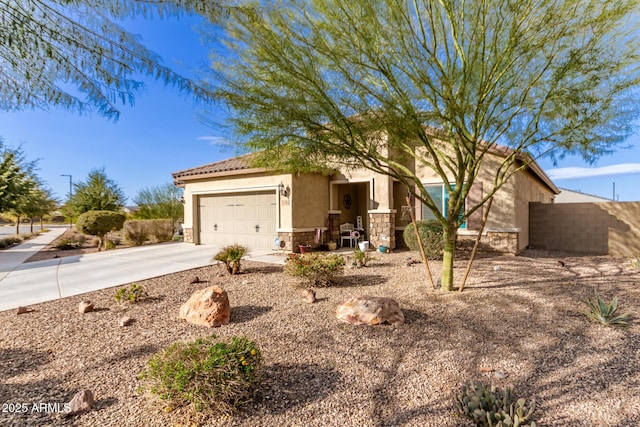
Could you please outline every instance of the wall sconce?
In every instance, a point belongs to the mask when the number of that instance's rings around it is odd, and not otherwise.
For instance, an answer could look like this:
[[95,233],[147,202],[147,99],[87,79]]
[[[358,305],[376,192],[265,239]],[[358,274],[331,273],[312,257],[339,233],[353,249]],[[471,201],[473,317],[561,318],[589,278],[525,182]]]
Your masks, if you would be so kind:
[[185,202],[184,196],[181,196],[180,201],[184,206]]
[[280,195],[287,198],[291,195],[290,194],[291,191],[289,186],[285,187],[281,182],[278,187]]

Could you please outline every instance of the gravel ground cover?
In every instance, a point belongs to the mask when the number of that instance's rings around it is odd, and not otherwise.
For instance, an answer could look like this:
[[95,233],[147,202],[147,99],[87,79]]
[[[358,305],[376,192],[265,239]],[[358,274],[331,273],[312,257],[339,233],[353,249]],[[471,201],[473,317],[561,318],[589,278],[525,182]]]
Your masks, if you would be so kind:
[[[428,288],[422,264],[407,266],[408,251],[379,255],[364,269],[346,269],[339,286],[317,289],[318,302],[307,305],[279,266],[244,261],[242,275],[230,277],[211,266],[140,282],[152,298],[134,305],[119,306],[114,300],[114,288],[30,307],[34,310],[17,316],[14,311],[0,312],[0,404],[0,425],[25,426],[188,426],[181,411],[166,413],[138,393],[137,375],[154,353],[179,340],[190,340],[213,333],[219,336],[247,336],[261,346],[264,362],[262,381],[251,404],[233,418],[208,418],[200,425],[223,426],[465,426],[452,412],[452,392],[460,383],[476,379],[502,386],[513,385],[516,396],[537,401],[534,419],[541,426],[569,426],[628,427],[640,425],[640,319],[624,330],[591,323],[579,312],[587,307],[581,302],[598,292],[608,300],[617,294],[621,310],[640,318],[640,270],[632,268],[627,260],[609,257],[571,256],[528,251],[521,256],[486,256],[477,260],[464,293],[444,293]],[[362,294],[393,297],[400,303],[406,317],[405,325],[368,327],[343,324],[334,318],[336,306],[348,297]],[[197,289],[217,283],[227,290],[232,307],[231,324],[215,329],[189,325],[178,319],[179,306]],[[82,388],[92,389],[97,401],[91,412],[66,418],[59,413],[33,410],[33,403],[63,404]],[[78,302],[91,299],[98,310],[84,314],[77,313]],[[125,314],[136,320],[130,327],[118,327],[118,320]],[[462,276],[464,260],[456,261],[456,278]],[[18,404],[29,407],[24,413],[11,410]],[[439,275],[439,262],[431,265],[434,276]],[[205,283],[190,283],[197,276]]]

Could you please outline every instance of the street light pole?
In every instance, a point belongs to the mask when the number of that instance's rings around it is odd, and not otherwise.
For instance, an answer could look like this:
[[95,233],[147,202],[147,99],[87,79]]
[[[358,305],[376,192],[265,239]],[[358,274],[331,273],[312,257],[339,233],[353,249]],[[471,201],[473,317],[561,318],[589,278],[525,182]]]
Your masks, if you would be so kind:
[[72,175],[68,174],[61,174],[60,176],[70,177],[69,178],[69,202],[68,206],[69,210],[69,226],[70,230],[72,228],[73,218],[71,206],[72,192]]

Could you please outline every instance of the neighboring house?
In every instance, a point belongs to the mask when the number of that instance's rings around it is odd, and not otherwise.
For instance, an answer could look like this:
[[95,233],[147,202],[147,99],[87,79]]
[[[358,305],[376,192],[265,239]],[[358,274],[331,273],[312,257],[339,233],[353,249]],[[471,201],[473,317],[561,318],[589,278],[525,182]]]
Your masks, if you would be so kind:
[[561,192],[557,195],[555,199],[555,203],[579,203],[602,202],[613,202],[614,200],[606,198],[588,194],[577,191],[560,188]]
[[[279,239],[285,249],[297,251],[300,244],[318,245],[331,241],[340,242],[340,224],[347,223],[357,224],[360,218],[367,239],[373,247],[383,244],[395,249],[401,238],[403,229],[410,221],[407,215],[402,215],[408,191],[390,177],[367,170],[355,170],[341,171],[329,176],[310,173],[275,173],[264,168],[251,168],[249,154],[173,173],[174,183],[184,188],[184,240],[189,243],[223,245],[237,243],[248,246],[251,250],[275,248],[275,238]],[[526,170],[516,173],[495,196],[483,238],[483,245],[501,252],[518,253],[529,244],[529,202],[552,203],[558,189],[535,162]],[[483,182],[493,182],[491,168],[497,166],[499,158],[504,155],[497,151],[485,158],[484,167],[469,194],[468,203],[473,204],[483,195]],[[433,198],[441,203],[443,210],[447,199],[441,178],[429,169],[420,169],[416,172]],[[478,209],[459,230],[461,237],[477,236],[482,222],[482,210]],[[428,219],[433,215],[419,201],[415,206],[418,219]]]

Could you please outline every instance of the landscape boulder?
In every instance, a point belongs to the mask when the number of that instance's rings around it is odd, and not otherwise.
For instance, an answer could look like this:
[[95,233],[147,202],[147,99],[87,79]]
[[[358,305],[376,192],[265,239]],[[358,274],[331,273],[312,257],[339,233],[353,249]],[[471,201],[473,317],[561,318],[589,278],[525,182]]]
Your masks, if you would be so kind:
[[231,309],[226,291],[220,286],[215,285],[194,292],[187,302],[180,307],[180,318],[185,319],[188,323],[211,327],[217,327],[228,324],[230,319]]
[[303,294],[305,302],[310,303],[315,303],[316,301],[316,294],[314,290],[312,289],[305,289],[303,292]]
[[402,325],[404,322],[404,315],[398,303],[393,299],[384,297],[362,296],[357,296],[349,299],[338,306],[336,312],[336,317],[340,320],[350,324],[359,325],[376,325],[385,323],[393,325]]
[[85,313],[92,312],[94,309],[94,304],[89,301],[81,301],[78,306],[78,311],[81,313]]
[[94,398],[93,393],[89,390],[84,389],[77,392],[69,403],[69,410],[67,415],[74,415],[86,412],[86,411],[90,410],[94,403]]

